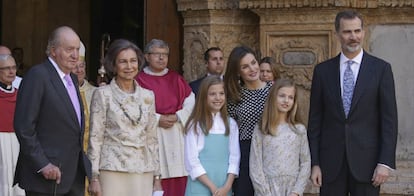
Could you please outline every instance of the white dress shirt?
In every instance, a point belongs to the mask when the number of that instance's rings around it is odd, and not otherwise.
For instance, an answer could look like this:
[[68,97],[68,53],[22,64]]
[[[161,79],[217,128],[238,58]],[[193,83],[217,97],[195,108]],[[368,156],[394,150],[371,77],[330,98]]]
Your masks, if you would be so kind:
[[341,53],[340,58],[340,77],[341,93],[341,97],[343,93],[343,83],[344,73],[347,66],[347,61],[351,60],[354,62],[351,66],[351,69],[353,73],[354,77],[355,85],[357,81],[357,78],[360,68],[362,60],[363,54],[363,50],[361,50],[359,54],[352,59],[348,59],[343,53]]

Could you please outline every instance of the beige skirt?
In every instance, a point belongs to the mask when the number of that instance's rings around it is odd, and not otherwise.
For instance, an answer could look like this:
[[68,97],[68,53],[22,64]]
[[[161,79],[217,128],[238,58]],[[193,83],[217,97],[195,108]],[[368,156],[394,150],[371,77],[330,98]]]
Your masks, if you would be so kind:
[[153,191],[153,173],[151,172],[141,174],[121,172],[108,171],[104,171],[100,170],[100,179],[103,196],[151,196]]

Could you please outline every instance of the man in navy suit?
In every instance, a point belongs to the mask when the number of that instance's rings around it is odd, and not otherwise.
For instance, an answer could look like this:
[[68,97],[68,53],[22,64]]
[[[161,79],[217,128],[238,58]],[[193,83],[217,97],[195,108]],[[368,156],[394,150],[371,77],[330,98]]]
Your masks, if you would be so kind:
[[336,36],[340,42],[342,51],[339,55],[317,65],[314,70],[311,92],[308,128],[308,136],[312,161],[312,172],[311,179],[314,185],[320,186],[320,196],[326,196],[378,196],[381,184],[387,181],[389,174],[395,167],[395,154],[397,138],[397,112],[393,74],[389,63],[371,55],[362,49],[362,44],[364,37],[363,21],[361,15],[354,11],[343,11],[337,14],[335,21]]
[[84,120],[83,108],[79,93],[77,77],[70,72],[75,67],[79,57],[80,38],[70,27],[62,26],[53,31],[49,38],[46,52],[48,59],[44,62],[31,68],[26,74],[18,92],[14,121],[14,128],[20,144],[20,150],[15,177],[15,182],[26,191],[26,196],[50,196],[54,195],[65,196],[77,196],[84,195],[84,183],[85,175],[90,173],[90,163],[82,149]]
[[212,47],[208,49],[207,49],[204,54],[204,59],[206,63],[207,70],[207,74],[201,78],[198,79],[189,83],[189,84],[193,91],[195,95],[197,95],[199,88],[200,85],[204,78],[210,75],[222,75],[224,70],[224,62],[223,53],[221,49],[217,47]]

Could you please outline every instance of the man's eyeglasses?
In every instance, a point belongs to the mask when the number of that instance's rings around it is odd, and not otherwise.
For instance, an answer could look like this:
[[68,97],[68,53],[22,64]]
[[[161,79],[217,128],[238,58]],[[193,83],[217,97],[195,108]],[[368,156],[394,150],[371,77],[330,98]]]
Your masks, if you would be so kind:
[[148,53],[148,54],[157,56],[158,57],[164,57],[165,58],[169,56],[169,53]]
[[5,67],[0,67],[0,71],[8,70],[9,71],[16,71],[17,70],[17,66],[9,66]]
[[85,62],[84,62],[77,64],[75,67],[75,69],[84,69],[86,65]]

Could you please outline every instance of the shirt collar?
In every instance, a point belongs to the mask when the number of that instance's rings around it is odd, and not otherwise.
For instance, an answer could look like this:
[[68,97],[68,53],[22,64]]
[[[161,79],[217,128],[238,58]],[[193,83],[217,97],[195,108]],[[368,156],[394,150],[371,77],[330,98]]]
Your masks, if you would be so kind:
[[149,75],[158,76],[163,76],[167,74],[168,72],[168,68],[166,68],[162,71],[157,73],[152,71],[151,70],[147,65],[143,70],[144,72],[145,73]]
[[54,60],[50,57],[48,57],[49,60],[52,64],[54,68],[55,68],[59,75],[62,80],[66,74],[62,71]]
[[0,82],[0,88],[6,92],[14,92],[14,89],[12,85],[10,85],[12,84],[8,85],[4,83]]
[[358,53],[359,54],[352,59],[348,59],[341,51],[340,59],[340,63],[341,65],[346,63],[347,61],[351,60],[359,65],[360,65],[362,61],[363,53],[364,53],[362,49],[360,49],[362,50]]

